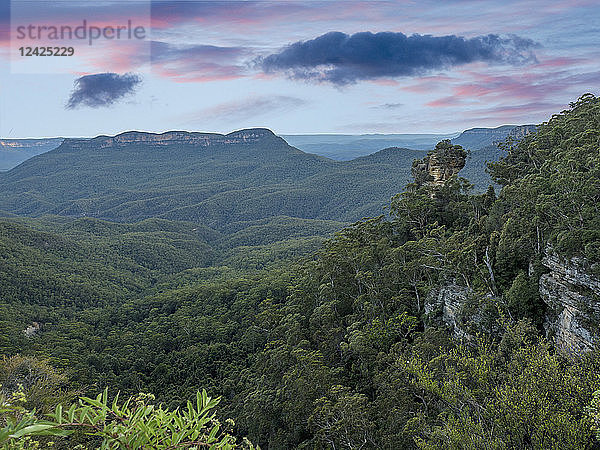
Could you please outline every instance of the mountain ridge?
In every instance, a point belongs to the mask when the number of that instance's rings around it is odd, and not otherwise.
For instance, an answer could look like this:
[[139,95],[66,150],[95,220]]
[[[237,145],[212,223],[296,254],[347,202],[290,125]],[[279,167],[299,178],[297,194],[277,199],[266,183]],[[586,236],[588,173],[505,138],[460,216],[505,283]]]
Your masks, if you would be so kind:
[[268,128],[260,127],[236,130],[226,134],[213,132],[174,130],[159,132],[128,130],[112,135],[103,134],[89,138],[74,137],[68,138],[8,139],[0,139],[0,171],[7,171],[35,156],[57,148],[64,143],[71,148],[83,146],[90,141],[97,143],[102,142],[102,147],[107,148],[128,143],[140,142],[152,142],[156,145],[169,145],[174,143],[191,144],[207,147],[212,145],[248,142],[266,138],[282,139],[290,146],[307,153],[317,155],[337,161],[348,161],[372,154],[384,149],[395,147],[419,150],[431,150],[441,139],[451,139],[453,143],[461,145],[472,150],[496,144],[510,135],[520,137],[535,127],[531,125],[503,125],[495,128],[471,128],[461,132],[443,135],[431,134],[387,134],[375,133],[355,135],[335,134],[278,135]]
[[504,125],[493,128],[484,128],[478,127],[465,130],[455,138],[451,139],[451,143],[463,146],[465,149],[474,150],[500,143],[510,136],[518,138],[523,136],[535,130],[537,126],[530,124],[524,125]]
[[0,176],[0,210],[19,215],[32,216],[55,214],[73,217],[91,217],[122,222],[142,220],[149,217],[191,221],[219,229],[232,222],[246,222],[281,215],[300,218],[351,222],[368,215],[379,215],[382,208],[410,176],[410,166],[415,155],[412,151],[396,152],[383,158],[379,155],[356,162],[339,162],[317,155],[302,152],[268,130],[254,128],[221,135],[170,133],[160,135],[136,132],[109,137],[102,136],[89,140],[67,140],[56,149],[34,157]]
[[91,145],[101,148],[107,148],[120,146],[130,144],[136,144],[171,145],[176,144],[197,145],[206,147],[219,144],[232,144],[257,142],[263,139],[282,139],[274,134],[271,130],[264,128],[252,128],[238,130],[225,134],[205,132],[194,132],[174,130],[161,133],[157,133],[131,130],[113,135],[100,135],[90,139],[76,139],[66,138],[58,148],[63,146],[76,147]]
[[12,168],[36,155],[44,153],[57,147],[65,140],[61,136],[54,138],[24,139],[0,139],[0,171],[10,170]]

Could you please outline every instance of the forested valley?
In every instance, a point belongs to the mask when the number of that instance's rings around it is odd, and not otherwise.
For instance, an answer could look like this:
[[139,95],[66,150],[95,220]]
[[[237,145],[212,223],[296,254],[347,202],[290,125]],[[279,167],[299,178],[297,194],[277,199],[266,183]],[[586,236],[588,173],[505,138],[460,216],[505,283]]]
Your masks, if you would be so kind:
[[[249,185],[242,169],[225,181],[213,180],[197,188],[193,178],[212,164],[232,173],[232,156],[206,155],[195,169],[185,173],[175,166],[152,186],[142,180],[155,157],[133,147],[127,157],[144,159],[136,174],[125,164],[111,181],[96,173],[94,188],[86,183],[101,157],[91,162],[75,150],[89,144],[71,143],[36,157],[0,177],[4,215],[0,222],[0,442],[4,448],[115,448],[412,449],[600,449],[600,210],[600,99],[588,93],[523,137],[510,137],[502,144],[505,156],[487,167],[493,184],[486,190],[474,190],[470,181],[455,174],[439,183],[426,168],[441,165],[468,157],[462,146],[444,140],[428,153],[405,153],[413,161],[411,179],[382,211],[375,195],[366,197],[357,186],[386,182],[385,167],[399,157],[394,149],[343,165],[295,151],[271,136],[265,154],[284,147],[274,160],[281,169],[291,157],[294,166],[269,185]],[[70,159],[88,172],[62,176]],[[170,176],[181,177],[182,193],[165,184]],[[348,211],[373,216],[350,223]],[[265,214],[268,206],[287,209],[282,215]],[[390,175],[391,180],[409,176],[410,163],[403,172]],[[265,173],[257,154],[255,177]],[[49,176],[32,177],[43,164]],[[345,175],[357,172],[345,192]],[[379,196],[395,186],[374,187]],[[289,189],[302,176],[298,192]]]

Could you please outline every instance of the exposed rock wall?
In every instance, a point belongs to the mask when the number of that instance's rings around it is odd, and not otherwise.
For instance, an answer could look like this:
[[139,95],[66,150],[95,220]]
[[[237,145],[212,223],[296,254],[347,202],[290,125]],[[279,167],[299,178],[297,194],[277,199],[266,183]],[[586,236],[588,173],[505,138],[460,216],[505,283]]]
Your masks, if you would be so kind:
[[160,134],[144,132],[132,131],[127,132],[114,136],[101,136],[91,139],[66,139],[61,147],[77,148],[88,146],[94,146],[94,148],[109,148],[122,146],[130,144],[149,144],[153,146],[164,146],[177,144],[184,145],[192,145],[202,147],[207,147],[217,145],[223,145],[253,143],[267,139],[282,139],[275,136],[270,130],[261,128],[235,131],[226,135],[214,133],[208,133],[177,131],[171,131]]
[[426,326],[446,326],[451,329],[455,338],[466,341],[473,340],[478,333],[493,334],[499,332],[499,327],[496,319],[497,315],[497,299],[489,294],[483,295],[475,293],[471,288],[459,285],[454,281],[431,290],[425,301],[425,320]]
[[539,285],[539,289],[541,297],[548,307],[545,323],[546,332],[554,341],[556,347],[568,353],[577,354],[591,349],[599,341],[600,333],[599,325],[600,313],[600,280],[592,274],[587,262],[581,258],[564,259],[550,251],[541,262],[551,271],[541,276]]
[[[594,275],[588,263],[582,258],[576,257],[565,259],[550,251],[541,261],[550,272],[541,275],[539,282],[539,293],[547,307],[544,325],[547,335],[553,342],[556,348],[568,354],[580,354],[590,350],[600,343],[600,277]],[[491,317],[486,311],[491,312],[496,300],[489,296],[477,298],[469,288],[451,282],[435,289],[430,292],[425,302],[426,324],[451,328],[455,337],[461,339],[469,339],[474,331],[495,332]]]
[[425,313],[431,323],[440,324],[444,324],[457,330],[457,321],[458,315],[461,305],[465,303],[468,295],[468,288],[453,283],[433,290],[429,294],[425,303]]

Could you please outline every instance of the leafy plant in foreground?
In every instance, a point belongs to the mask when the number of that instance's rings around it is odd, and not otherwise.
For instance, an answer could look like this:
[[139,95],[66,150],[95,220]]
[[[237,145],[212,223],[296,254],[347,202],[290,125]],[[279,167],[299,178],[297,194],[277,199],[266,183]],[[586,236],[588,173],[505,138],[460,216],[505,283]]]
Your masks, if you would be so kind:
[[247,439],[240,446],[228,430],[235,424],[229,418],[224,426],[216,419],[214,409],[220,400],[209,397],[205,391],[197,392],[195,404],[188,400],[187,408],[171,410],[152,404],[154,395],[142,393],[129,398],[123,403],[119,405],[119,394],[109,403],[108,388],[102,393],[95,398],[81,397],[78,402],[71,405],[68,409],[59,404],[54,413],[48,415],[49,420],[37,420],[33,411],[26,411],[8,402],[3,404],[0,411],[7,424],[0,431],[0,444],[5,448],[23,448],[23,444],[32,436],[54,436],[65,437],[80,431],[95,438],[97,448],[103,449],[197,449],[201,448],[226,450],[239,448],[254,449]]

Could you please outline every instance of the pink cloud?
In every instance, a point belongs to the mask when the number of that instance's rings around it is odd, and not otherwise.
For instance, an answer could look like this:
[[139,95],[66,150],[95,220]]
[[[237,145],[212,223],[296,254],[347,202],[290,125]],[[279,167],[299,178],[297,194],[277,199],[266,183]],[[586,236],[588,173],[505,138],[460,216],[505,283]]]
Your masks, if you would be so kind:
[[569,67],[588,62],[589,61],[583,58],[561,57],[556,57],[540,61],[535,65],[535,68],[556,68]]
[[231,80],[248,76],[247,69],[244,62],[250,55],[248,49],[240,47],[223,47],[208,45],[197,45],[177,46],[162,42],[153,41],[152,46],[152,70],[161,77],[166,77],[178,82],[201,82],[223,80]]
[[207,64],[200,70],[190,73],[182,72],[179,67],[171,67],[168,65],[159,64],[153,65],[152,70],[154,73],[162,77],[171,79],[172,81],[180,83],[190,83],[188,82],[199,83],[232,80],[240,78],[244,76],[236,66],[222,66]]
[[424,105],[435,108],[442,107],[448,107],[462,105],[464,102],[458,98],[453,96],[444,97],[439,99],[428,102]]
[[429,93],[440,88],[449,84],[455,81],[456,79],[452,77],[442,74],[438,74],[440,75],[424,76],[419,78],[415,84],[410,85],[401,87],[400,89],[407,92],[415,93],[420,94],[425,93]]
[[376,79],[374,80],[370,80],[371,83],[376,85],[383,86],[398,86],[401,84],[397,81],[392,79]]
[[87,64],[97,71],[123,73],[137,71],[145,64],[150,64],[150,42],[146,41],[126,41],[111,43],[104,45],[101,50],[91,48],[80,56],[85,58]]

